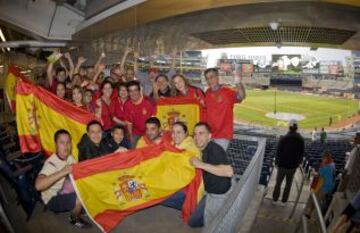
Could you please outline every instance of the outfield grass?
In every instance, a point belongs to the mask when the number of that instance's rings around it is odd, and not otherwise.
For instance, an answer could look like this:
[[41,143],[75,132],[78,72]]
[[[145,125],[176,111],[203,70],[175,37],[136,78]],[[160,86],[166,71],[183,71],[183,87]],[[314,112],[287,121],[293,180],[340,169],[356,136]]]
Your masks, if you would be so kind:
[[[329,117],[333,117],[333,124],[345,119],[357,113],[359,106],[359,102],[355,100],[342,99],[333,97],[317,96],[313,96],[294,93],[277,91],[276,96],[277,112],[287,112],[301,114],[307,118],[299,122],[300,127],[306,129],[317,127],[319,128],[328,126],[329,122]],[[235,106],[234,115],[235,120],[245,121],[251,123],[269,126],[284,126],[287,124],[284,122],[266,117],[265,114],[274,111],[275,90],[269,90],[262,91],[258,90],[248,90],[246,100],[240,104]]]

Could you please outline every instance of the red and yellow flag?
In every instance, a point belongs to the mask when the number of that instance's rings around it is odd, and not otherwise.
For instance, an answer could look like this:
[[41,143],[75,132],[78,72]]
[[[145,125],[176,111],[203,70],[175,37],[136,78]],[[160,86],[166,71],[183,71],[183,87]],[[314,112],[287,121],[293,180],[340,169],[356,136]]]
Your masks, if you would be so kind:
[[192,134],[195,124],[199,122],[201,118],[200,113],[200,107],[199,103],[195,98],[183,97],[174,97],[170,98],[160,98],[157,103],[157,112],[156,117],[160,120],[163,130],[168,131],[172,130],[172,126],[176,121],[180,121],[185,122],[189,130],[189,133]]
[[190,165],[189,159],[196,154],[190,151],[180,150],[165,143],[164,144],[154,145],[122,153],[116,153],[102,157],[86,161],[73,165],[72,174],[72,179],[76,192],[88,214],[92,219],[104,232],[108,232],[112,230],[127,216],[145,208],[158,204],[178,191],[183,189],[186,193],[187,198],[183,206],[183,212],[185,216],[191,214],[192,209],[196,208],[197,198],[197,190],[201,181],[201,172],[197,171]]
[[68,130],[72,138],[72,154],[77,161],[78,152],[77,145],[82,136],[86,131],[86,126],[89,121],[97,119],[95,115],[77,107],[69,102],[61,99],[52,93],[42,88],[18,79],[16,89],[16,121],[21,151],[24,153],[28,152],[33,153],[43,150],[48,156],[55,151],[54,135],[57,130],[62,129]]
[[8,74],[6,80],[5,78],[4,88],[9,104],[10,107],[12,112],[15,112],[16,106],[16,84],[18,79],[20,79],[26,82],[30,83],[19,71],[16,67],[11,65],[8,69]]

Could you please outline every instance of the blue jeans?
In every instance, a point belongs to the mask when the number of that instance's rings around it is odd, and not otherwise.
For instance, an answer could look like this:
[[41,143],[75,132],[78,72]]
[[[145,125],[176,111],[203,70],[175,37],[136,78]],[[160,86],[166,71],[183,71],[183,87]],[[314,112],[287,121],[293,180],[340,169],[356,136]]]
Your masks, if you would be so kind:
[[178,209],[176,210],[181,210],[182,208],[182,206],[185,200],[185,193],[183,191],[179,191],[177,192],[161,203],[161,205],[171,208]]
[[204,196],[199,203],[197,207],[190,217],[188,223],[189,226],[192,227],[203,227],[204,225],[204,215],[206,199],[206,196]]
[[[199,203],[197,207],[190,217],[188,223],[189,227],[202,227],[204,224],[204,219],[205,201],[205,197],[207,196],[204,196]],[[161,205],[179,210],[181,210],[183,204],[185,200],[185,193],[182,191],[178,191],[178,192],[174,194],[170,197],[161,203]]]

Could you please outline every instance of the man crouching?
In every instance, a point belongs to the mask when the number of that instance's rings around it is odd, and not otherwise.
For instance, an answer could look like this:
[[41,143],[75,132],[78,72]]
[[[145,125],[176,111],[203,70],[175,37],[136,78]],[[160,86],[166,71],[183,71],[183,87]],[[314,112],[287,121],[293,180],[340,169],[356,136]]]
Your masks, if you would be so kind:
[[71,137],[68,131],[61,129],[55,133],[54,138],[56,146],[56,153],[52,154],[45,162],[35,182],[35,188],[42,193],[41,194],[42,199],[49,209],[54,212],[66,212],[70,211],[70,223],[79,228],[89,228],[91,225],[80,217],[82,209],[81,203],[76,194],[68,175],[71,173],[71,165],[74,161],[71,155],[72,144],[71,143]]

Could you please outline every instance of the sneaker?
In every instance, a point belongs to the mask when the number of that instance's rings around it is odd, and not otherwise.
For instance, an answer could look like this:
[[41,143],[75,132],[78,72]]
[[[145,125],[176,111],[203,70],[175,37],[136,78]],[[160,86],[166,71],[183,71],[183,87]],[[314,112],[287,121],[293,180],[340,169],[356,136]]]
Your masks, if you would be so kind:
[[91,224],[84,220],[80,217],[76,217],[70,216],[69,220],[72,225],[78,228],[82,229],[86,229],[91,227]]
[[272,205],[278,205],[278,202],[273,200],[272,201]]
[[285,202],[281,202],[280,201],[279,206],[284,207],[288,204]]

